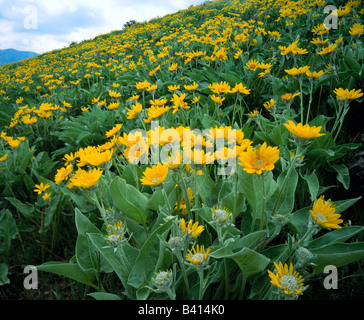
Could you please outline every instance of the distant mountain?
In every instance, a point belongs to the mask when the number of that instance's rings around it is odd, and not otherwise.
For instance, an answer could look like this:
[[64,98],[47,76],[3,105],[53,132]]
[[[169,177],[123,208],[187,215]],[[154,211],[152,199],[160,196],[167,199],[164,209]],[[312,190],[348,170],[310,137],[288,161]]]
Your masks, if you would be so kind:
[[5,50],[0,49],[0,66],[6,63],[10,63],[15,62],[32,57],[38,55],[37,53],[28,51],[20,51],[13,49],[3,49]]

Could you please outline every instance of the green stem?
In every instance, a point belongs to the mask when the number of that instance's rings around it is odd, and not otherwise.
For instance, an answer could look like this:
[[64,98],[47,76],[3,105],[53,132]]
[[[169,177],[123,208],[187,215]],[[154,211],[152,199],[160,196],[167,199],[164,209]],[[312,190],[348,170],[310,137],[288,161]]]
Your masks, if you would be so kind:
[[182,187],[181,190],[182,188],[183,198],[184,196],[187,212],[189,217],[191,217],[191,210],[190,203],[187,191],[187,187],[183,176],[181,173],[179,174]]
[[300,89],[300,100],[301,116],[301,123],[303,123],[303,99],[302,84],[302,78],[299,79]]
[[243,272],[242,274],[242,282],[239,296],[239,300],[242,300],[245,289],[246,284],[246,280],[247,280],[245,275],[244,274]]
[[228,300],[229,292],[229,275],[227,263],[227,258],[224,258],[224,268],[225,284],[225,300]]
[[273,209],[271,217],[272,216],[274,216],[276,212],[277,207],[281,196],[287,182],[289,176],[293,168],[297,158],[300,156],[299,151],[300,148],[298,144],[297,143],[297,147],[296,152],[294,156],[291,160],[291,163],[289,167],[281,188],[279,192],[278,196]]
[[313,81],[311,81],[311,86],[310,93],[309,102],[307,114],[306,119],[306,124],[308,123],[309,119],[310,110],[312,101],[312,97],[313,85]]
[[178,250],[176,253],[177,258],[179,262],[183,276],[184,279],[186,292],[189,293],[190,289],[190,288],[188,280],[184,263],[183,258],[181,253],[182,252]]
[[203,293],[204,289],[203,291],[204,283],[203,285],[204,278],[203,269],[199,270],[198,271],[200,281],[199,292],[199,299],[197,300],[202,300],[203,296]]
[[263,195],[262,202],[262,209],[260,225],[260,230],[262,230],[263,229],[265,213],[265,203],[266,197],[265,192],[264,179],[265,181],[264,172],[261,176],[262,184],[262,191]]

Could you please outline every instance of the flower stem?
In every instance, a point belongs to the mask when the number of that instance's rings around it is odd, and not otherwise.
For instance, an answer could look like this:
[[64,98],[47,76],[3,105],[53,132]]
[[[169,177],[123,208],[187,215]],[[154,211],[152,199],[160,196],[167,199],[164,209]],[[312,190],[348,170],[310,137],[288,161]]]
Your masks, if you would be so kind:
[[198,271],[200,281],[199,292],[199,299],[197,300],[202,300],[203,296],[203,290],[204,292],[203,288],[204,286],[203,284],[204,278],[203,269],[199,270]]
[[306,117],[306,124],[308,123],[309,119],[310,110],[312,101],[312,97],[313,85],[313,81],[311,81],[311,87],[309,101],[308,109]]
[[239,300],[242,300],[245,289],[246,283],[246,275],[245,277],[244,273],[242,273],[242,280],[240,292],[239,296]]
[[190,289],[188,280],[184,263],[182,255],[180,250],[179,250],[175,252],[180,265],[184,280],[185,284],[186,292],[189,293]]
[[260,230],[264,229],[263,228],[265,213],[265,202],[266,198],[265,191],[264,179],[265,181],[264,172],[261,176],[262,184],[262,209],[260,225]]

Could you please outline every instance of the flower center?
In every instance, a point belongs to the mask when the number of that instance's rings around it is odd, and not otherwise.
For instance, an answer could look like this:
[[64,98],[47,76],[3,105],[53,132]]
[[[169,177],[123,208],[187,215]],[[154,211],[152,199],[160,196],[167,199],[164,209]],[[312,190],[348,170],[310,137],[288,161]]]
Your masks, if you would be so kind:
[[261,167],[264,163],[264,161],[260,159],[259,159],[255,161],[255,166],[257,167]]
[[284,275],[280,278],[279,282],[284,288],[291,292],[295,292],[300,289],[300,283],[297,278],[291,275]]
[[221,209],[217,209],[213,211],[215,212],[214,213],[217,219],[222,222],[229,218],[229,213],[226,211]]
[[194,254],[191,258],[192,261],[198,260],[201,264],[204,260],[204,256],[203,253],[198,253]]
[[327,221],[326,216],[322,215],[324,214],[318,213],[316,215],[317,220],[320,221],[326,221],[326,219]]
[[159,177],[155,177],[152,181],[152,183],[154,183],[158,181],[158,180],[162,178],[158,176]]

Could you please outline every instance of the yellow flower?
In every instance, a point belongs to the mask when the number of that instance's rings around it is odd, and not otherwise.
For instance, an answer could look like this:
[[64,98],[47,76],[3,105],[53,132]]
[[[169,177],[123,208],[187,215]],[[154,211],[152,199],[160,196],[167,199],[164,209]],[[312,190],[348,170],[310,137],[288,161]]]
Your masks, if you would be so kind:
[[250,94],[250,89],[248,89],[244,86],[243,85],[242,83],[238,83],[240,84],[236,84],[234,88],[230,91],[233,93],[237,93],[238,92],[244,94]]
[[186,94],[184,93],[179,96],[177,94],[173,94],[173,98],[169,101],[174,102],[173,109],[173,114],[174,114],[179,110],[179,106],[180,107],[184,109],[189,109],[190,107],[184,100],[186,96]]
[[279,160],[279,152],[278,147],[273,147],[267,146],[266,142],[264,142],[263,145],[255,149],[249,146],[246,151],[241,153],[238,159],[240,160],[239,165],[243,166],[245,171],[250,174],[255,173],[259,175],[263,173],[263,171],[272,171],[274,168],[274,163]]
[[[186,202],[184,197],[181,197],[181,202],[177,201],[175,205],[175,210],[182,210],[183,215],[187,215],[187,207]],[[192,204],[192,200],[194,197],[193,192],[191,188],[187,188],[187,192],[188,200],[190,204],[191,206]]]
[[193,223],[192,218],[189,222],[187,226],[185,220],[182,218],[180,221],[180,227],[181,231],[187,235],[187,236],[192,237],[194,238],[198,236],[204,231],[204,227],[197,222]]
[[315,27],[311,30],[314,34],[319,36],[328,33],[330,29],[325,26],[327,25],[323,24],[321,24]]
[[64,155],[63,159],[65,162],[65,166],[66,166],[71,162],[75,161],[76,155],[72,153]]
[[184,85],[184,88],[187,90],[192,91],[198,88],[200,86],[194,82],[192,85]]
[[220,83],[215,83],[208,85],[208,88],[212,90],[215,94],[223,94],[231,92],[231,88],[229,84],[225,81],[221,81]]
[[227,60],[228,56],[227,55],[225,48],[222,48],[216,52],[215,53],[216,58],[220,60]]
[[87,165],[95,166],[99,166],[111,160],[111,158],[113,154],[113,150],[106,150],[102,152],[98,151],[100,150],[94,147],[90,146],[83,149],[80,149],[78,152],[79,161],[77,165],[80,167]]
[[157,84],[155,84],[150,86],[146,89],[149,93],[150,92],[156,90],[158,88]]
[[273,99],[271,99],[262,105],[268,110],[273,109],[276,103],[277,102]]
[[35,186],[34,192],[38,193],[39,194],[43,193],[46,189],[50,187],[50,185],[48,182],[45,186],[44,183],[40,183],[39,186],[37,183]]
[[163,107],[156,106],[151,106],[148,110],[148,119],[145,119],[144,122],[146,123],[150,123],[151,120],[157,118],[158,118],[165,113],[171,108],[167,106]]
[[56,184],[58,184],[65,180],[67,180],[69,175],[71,174],[72,170],[72,164],[69,164],[69,165],[60,169],[58,169],[54,179]]
[[7,159],[8,155],[9,154],[6,154],[2,157],[0,157],[0,161],[5,161]]
[[329,46],[322,48],[322,50],[318,52],[317,53],[317,54],[322,55],[324,55],[330,53],[336,49],[337,48],[337,44],[334,45],[330,44]]
[[105,136],[108,138],[109,138],[117,134],[121,128],[123,124],[116,124],[112,129],[106,132]]
[[287,101],[289,101],[295,97],[301,94],[300,93],[299,91],[298,93],[294,94],[290,93],[286,93],[281,96],[281,99]]
[[150,83],[146,80],[144,82],[140,82],[136,83],[135,87],[137,88],[135,89],[142,90],[146,89],[150,87]]
[[364,25],[359,23],[355,23],[350,29],[349,33],[351,33],[349,34],[353,36],[362,35],[364,32]]
[[221,97],[213,95],[211,95],[211,98],[215,103],[222,104],[222,102],[226,99],[225,97]]
[[49,199],[51,195],[51,193],[45,193],[42,197],[44,201],[45,199],[45,201]]
[[338,229],[342,227],[338,225],[344,221],[340,219],[338,219],[342,216],[339,214],[335,214],[335,206],[329,201],[325,201],[321,196],[313,205],[312,211],[311,209],[310,211],[311,215],[314,221],[320,226],[324,228],[327,228]]
[[121,93],[120,93],[113,91],[109,91],[109,96],[115,98],[121,97]]
[[316,79],[323,75],[324,73],[325,75],[325,71],[321,70],[318,72],[314,71],[312,72],[309,70],[307,70],[305,74],[306,74],[306,76],[312,79]]
[[177,63],[173,63],[169,68],[168,66],[168,70],[171,71],[175,71],[177,69],[178,65]]
[[197,266],[200,266],[204,264],[208,261],[210,250],[210,248],[207,249],[205,253],[205,250],[204,245],[198,246],[200,245],[196,245],[196,250],[195,247],[192,247],[192,252],[188,249],[189,254],[186,255],[186,260],[193,264]]
[[79,187],[86,189],[88,189],[95,185],[99,180],[103,172],[103,171],[98,168],[87,171],[86,171],[82,169],[78,169],[74,175],[70,178],[70,182],[67,186],[68,188]]
[[107,107],[108,110],[116,109],[118,108],[120,103],[118,102],[112,102],[114,103],[110,103]]
[[276,270],[276,274],[268,270],[269,277],[271,278],[271,284],[280,289],[287,295],[299,295],[303,292],[304,286],[302,277],[297,271],[293,271],[293,266],[292,264],[288,267],[287,263],[283,265],[280,261],[278,266],[274,261]]
[[140,179],[143,185],[154,186],[156,186],[164,182],[167,176],[168,172],[168,166],[164,164],[160,163],[156,164],[158,165],[153,165],[152,168],[146,168],[146,169],[143,173],[143,178]]
[[175,91],[180,89],[180,85],[169,85],[168,88],[170,91]]
[[332,91],[336,94],[337,100],[351,100],[359,98],[364,95],[362,91],[361,93],[361,89],[356,90],[354,89],[350,90],[341,88],[337,88]]
[[308,124],[302,125],[302,123],[297,124],[297,125],[291,120],[289,120],[288,123],[284,124],[284,125],[295,137],[306,140],[325,135],[324,133],[319,133],[322,127],[310,126]]
[[162,163],[168,166],[169,169],[176,169],[180,167],[182,163],[183,158],[182,154],[180,150],[176,150],[175,152],[171,152],[173,153],[168,157],[167,158],[162,160]]
[[132,109],[128,110],[127,113],[127,119],[134,119],[136,115],[142,112],[142,108],[143,108],[142,104],[141,104],[137,102],[136,104],[132,106]]
[[314,44],[317,44],[321,46],[327,45],[325,44],[327,43],[329,39],[321,40],[323,39],[317,38],[315,39],[314,39],[311,41],[310,42]]
[[311,67],[307,66],[303,66],[305,67],[301,67],[297,69],[298,68],[294,68],[286,70],[284,71],[290,75],[295,76],[299,76],[305,73],[306,73],[306,71]]
[[250,70],[255,71],[258,67],[259,69],[259,62],[257,60],[253,59],[249,60],[246,64],[246,67]]
[[184,150],[185,154],[191,161],[193,163],[197,165],[205,165],[213,163],[215,160],[215,154],[210,152],[206,153],[203,149],[196,148],[193,150],[188,150],[186,147]]
[[247,115],[252,118],[256,118],[257,117],[259,112],[257,111],[259,110],[254,110]]
[[160,70],[160,65],[158,65],[158,66],[149,72],[149,76],[153,76],[156,72]]
[[37,122],[37,119],[34,115],[32,118],[30,114],[26,114],[28,115],[24,115],[21,119],[21,121],[25,123],[26,124],[33,124]]
[[100,98],[95,98],[95,96],[92,100],[92,104],[95,104],[99,102]]

